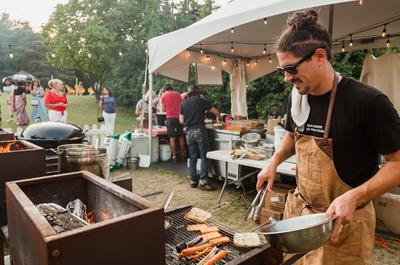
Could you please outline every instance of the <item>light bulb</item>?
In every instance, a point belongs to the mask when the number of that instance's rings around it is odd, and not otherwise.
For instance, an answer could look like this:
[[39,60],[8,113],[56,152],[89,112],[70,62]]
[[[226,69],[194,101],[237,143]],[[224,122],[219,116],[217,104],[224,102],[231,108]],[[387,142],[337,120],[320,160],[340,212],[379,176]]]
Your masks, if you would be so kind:
[[345,50],[345,45],[343,40],[342,43],[342,47],[341,51],[344,52]]
[[11,60],[14,56],[11,50],[9,53],[9,57]]
[[386,28],[386,23],[384,26],[383,32],[382,30],[381,36],[384,38],[385,37],[387,33]]
[[256,59],[254,65],[257,65],[258,63],[258,61]]
[[231,52],[234,53],[233,41],[232,43],[231,41]]
[[51,55],[52,58],[55,58],[56,56],[53,52]]
[[225,58],[223,61],[223,65],[226,65],[227,61]]
[[263,54],[266,54],[266,50],[267,52],[266,48],[266,44],[264,44]]
[[231,28],[230,31],[232,35],[234,32],[234,28]]
[[187,56],[190,57],[191,55],[191,54],[189,50],[187,50]]
[[269,63],[272,63],[272,60],[270,55],[269,58]]
[[353,42],[352,35],[350,35],[350,41],[349,46],[352,47],[353,46]]
[[268,23],[268,22],[267,18],[264,18],[264,24],[267,25]]
[[119,53],[118,53],[121,58],[123,55],[123,54],[120,50]]

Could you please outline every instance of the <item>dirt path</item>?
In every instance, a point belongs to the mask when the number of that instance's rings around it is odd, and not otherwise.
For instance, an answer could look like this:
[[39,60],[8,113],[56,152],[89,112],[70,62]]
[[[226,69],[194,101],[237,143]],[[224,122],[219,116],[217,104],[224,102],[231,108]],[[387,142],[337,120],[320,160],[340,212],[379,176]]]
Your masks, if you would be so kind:
[[[173,171],[167,170],[156,164],[148,169],[140,169],[130,174],[133,176],[133,191],[140,195],[148,194],[159,191],[164,193],[146,198],[157,205],[161,206],[168,193],[173,189],[175,194],[171,202],[169,209],[179,208],[188,205],[194,205],[203,209],[211,211],[216,210],[213,214],[214,219],[238,231],[248,231],[255,227],[254,224],[244,222],[245,213],[250,201],[255,194],[251,194],[243,197],[240,191],[231,190],[227,190],[224,194],[222,201],[226,203],[226,207],[218,209],[213,209],[216,205],[220,189],[210,192],[202,191],[197,188],[190,188],[187,177],[180,175]],[[374,265],[396,265],[400,264],[400,256],[392,254],[387,251],[380,248],[375,248],[374,255]],[[120,170],[112,174],[121,175],[127,172],[124,170]]]

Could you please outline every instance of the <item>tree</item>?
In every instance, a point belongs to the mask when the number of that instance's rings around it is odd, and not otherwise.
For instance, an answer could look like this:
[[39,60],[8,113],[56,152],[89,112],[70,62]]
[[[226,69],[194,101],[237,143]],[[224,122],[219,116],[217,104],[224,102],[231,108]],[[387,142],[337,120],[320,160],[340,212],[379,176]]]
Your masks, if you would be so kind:
[[[4,77],[15,73],[20,70],[24,70],[32,74],[37,78],[44,80],[50,79],[51,75],[60,76],[66,78],[70,78],[69,73],[64,73],[57,69],[48,65],[45,55],[47,50],[43,42],[41,34],[33,32],[31,28],[27,22],[16,21],[10,20],[9,15],[4,13],[0,14],[0,36],[2,45],[0,45],[0,76]],[[11,51],[13,55],[13,59],[8,56]]]

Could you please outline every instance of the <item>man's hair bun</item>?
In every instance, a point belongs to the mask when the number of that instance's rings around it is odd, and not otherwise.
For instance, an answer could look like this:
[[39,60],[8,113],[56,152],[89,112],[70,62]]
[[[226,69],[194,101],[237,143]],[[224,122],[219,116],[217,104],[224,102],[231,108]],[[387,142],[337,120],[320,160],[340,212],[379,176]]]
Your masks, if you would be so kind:
[[315,26],[317,23],[319,16],[318,12],[314,9],[307,9],[305,10],[296,12],[291,16],[289,17],[287,22],[288,26],[289,26],[296,30],[300,30],[311,26]]

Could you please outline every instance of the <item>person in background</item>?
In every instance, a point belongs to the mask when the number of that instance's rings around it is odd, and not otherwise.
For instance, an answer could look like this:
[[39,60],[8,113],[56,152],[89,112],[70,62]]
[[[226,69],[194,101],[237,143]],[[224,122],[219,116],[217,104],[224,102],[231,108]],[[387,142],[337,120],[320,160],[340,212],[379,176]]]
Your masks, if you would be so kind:
[[185,158],[185,142],[183,134],[183,128],[179,121],[179,113],[180,107],[182,100],[180,93],[176,92],[171,85],[168,84],[164,86],[164,92],[160,100],[162,106],[162,110],[166,112],[166,124],[172,156],[172,160],[176,162],[176,140],[180,141],[179,142],[180,153],[180,157],[183,161]]
[[109,130],[111,136],[112,134],[113,136],[116,116],[116,112],[115,101],[114,97],[112,97],[110,89],[104,87],[102,90],[102,96],[100,97],[99,104],[99,109],[103,116],[104,120],[105,127]]
[[[196,85],[191,85],[188,90],[188,98],[182,102],[180,109],[180,116],[179,114],[180,123],[187,126],[186,140],[188,145],[190,162],[189,163],[189,170],[190,184],[192,188],[198,187],[203,190],[211,191],[217,189],[210,184],[208,176],[208,161],[206,156],[208,149],[208,135],[204,120],[206,111],[210,111],[214,113],[218,119],[222,119],[220,113],[216,108],[212,106],[210,102],[202,98],[201,97],[201,89]],[[198,156],[198,152],[201,160],[200,177],[196,174],[196,167]]]
[[64,93],[63,86],[63,82],[58,79],[51,79],[48,83],[50,90],[46,91],[44,101],[45,105],[48,109],[48,113],[49,121],[60,122],[67,123],[67,111],[66,109],[68,105],[66,94]]
[[29,122],[29,117],[26,111],[26,91],[25,84],[21,82],[17,83],[18,87],[14,90],[13,95],[13,101],[14,111],[16,115],[16,124],[20,126],[27,125]]
[[31,120],[46,121],[47,119],[46,110],[43,99],[45,93],[43,88],[41,85],[39,80],[35,80],[32,82],[31,95],[32,95],[31,102]]
[[[260,190],[264,183],[271,190],[276,174],[277,167],[284,161],[295,154],[297,158],[296,173],[297,188],[289,192],[284,211],[284,218],[289,218],[316,213],[324,213],[329,217],[336,216],[329,241],[319,248],[309,252],[295,264],[312,265],[350,265],[372,264],[375,234],[375,213],[372,199],[390,190],[400,184],[400,118],[389,99],[377,89],[337,73],[332,66],[332,40],[328,30],[320,23],[318,11],[312,9],[294,12],[289,18],[287,27],[280,36],[276,48],[279,64],[278,68],[284,76],[284,81],[293,85],[288,105],[288,116],[285,128],[288,132],[273,155],[258,175],[257,189]],[[379,167],[380,153],[385,157],[385,166]]]
[[[137,117],[138,125],[139,129],[141,127],[140,123],[143,122],[143,127],[140,129],[147,128],[148,128],[149,105],[149,103],[148,105],[150,95],[149,90],[147,93],[143,95],[142,99],[139,100],[136,105],[135,112],[135,113]],[[155,123],[156,113],[156,109],[153,102],[153,110],[152,114],[153,120],[153,126]],[[155,98],[155,94],[153,91],[152,97],[153,95],[153,99]]]
[[6,104],[8,105],[9,113],[9,119],[6,121],[9,122],[13,121],[14,117],[13,95],[14,91],[17,88],[9,77],[4,80],[3,87],[3,91],[6,97]]

